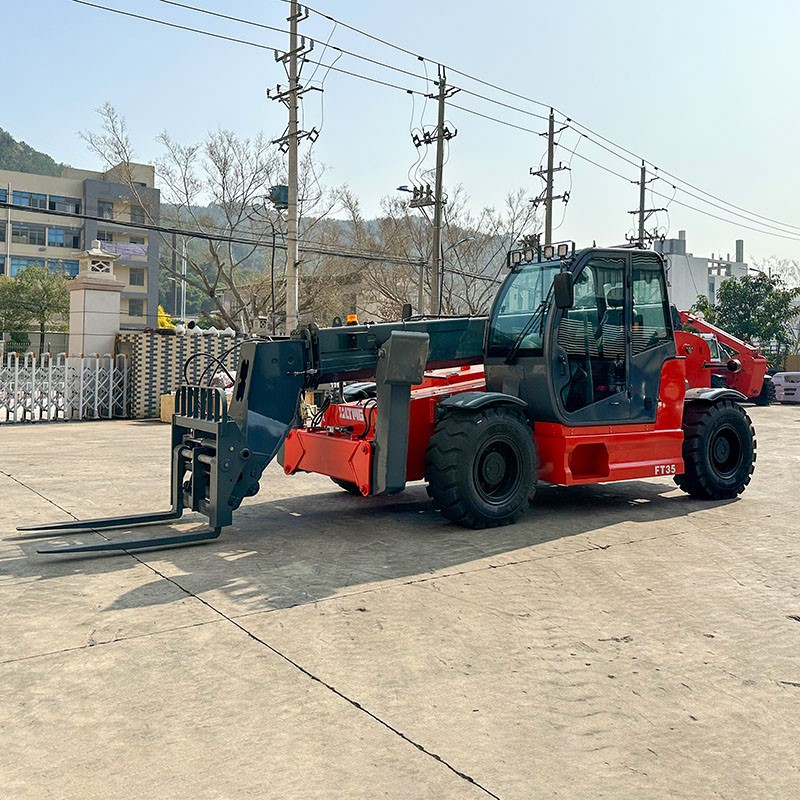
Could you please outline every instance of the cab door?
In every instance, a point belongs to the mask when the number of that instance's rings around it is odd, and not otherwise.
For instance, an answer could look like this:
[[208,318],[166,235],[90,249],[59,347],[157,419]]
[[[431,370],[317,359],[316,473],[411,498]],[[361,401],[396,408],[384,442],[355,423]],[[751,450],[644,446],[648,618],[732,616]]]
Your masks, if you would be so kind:
[[631,257],[632,315],[630,334],[630,409],[632,422],[655,422],[658,404],[662,367],[666,360],[675,357],[676,353],[663,267],[659,256],[651,252],[632,252]]
[[583,425],[626,422],[631,419],[630,366],[630,349],[627,333],[630,329],[631,314],[628,254],[614,253],[594,253],[574,273],[574,303],[572,308],[557,310],[552,331],[552,357],[551,366],[556,402],[563,420],[570,425]]

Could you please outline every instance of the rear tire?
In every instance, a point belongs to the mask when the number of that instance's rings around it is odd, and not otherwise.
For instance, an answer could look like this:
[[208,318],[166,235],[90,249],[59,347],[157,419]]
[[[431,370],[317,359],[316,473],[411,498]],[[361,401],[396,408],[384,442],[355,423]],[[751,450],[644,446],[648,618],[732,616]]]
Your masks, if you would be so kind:
[[515,522],[524,512],[535,487],[538,463],[530,425],[521,413],[512,408],[500,406],[487,408],[475,412],[451,411],[441,418],[435,429],[426,452],[426,469],[427,491],[436,509],[447,518],[460,525],[476,529],[506,525]]
[[754,404],[760,406],[766,406],[770,405],[776,401],[776,393],[775,386],[772,380],[771,376],[765,375],[760,393],[753,400]]
[[683,454],[685,473],[675,477],[675,481],[681,489],[693,497],[700,499],[717,500],[734,498],[742,493],[751,480],[756,458],[756,443],[754,430],[748,415],[738,404],[730,400],[722,400],[710,406],[690,405],[685,407],[683,427],[684,431]]

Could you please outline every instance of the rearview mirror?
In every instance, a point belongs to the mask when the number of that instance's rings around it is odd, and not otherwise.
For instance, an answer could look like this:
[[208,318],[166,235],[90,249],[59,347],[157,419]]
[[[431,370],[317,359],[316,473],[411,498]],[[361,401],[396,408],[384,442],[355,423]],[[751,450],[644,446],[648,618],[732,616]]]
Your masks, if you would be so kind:
[[567,272],[560,272],[555,275],[553,283],[554,297],[556,307],[560,309],[566,309],[571,308],[574,304],[574,292],[571,273]]

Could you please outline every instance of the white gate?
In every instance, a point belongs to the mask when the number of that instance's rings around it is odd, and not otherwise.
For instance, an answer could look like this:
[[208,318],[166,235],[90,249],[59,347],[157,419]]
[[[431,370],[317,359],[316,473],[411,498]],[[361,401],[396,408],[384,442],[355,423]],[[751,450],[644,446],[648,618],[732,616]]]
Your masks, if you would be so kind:
[[44,355],[40,359],[31,354],[21,355],[11,352],[0,363],[0,424],[6,423],[40,421],[98,419],[129,416],[128,387],[128,365],[125,356],[120,355],[115,358],[109,356],[76,358]]

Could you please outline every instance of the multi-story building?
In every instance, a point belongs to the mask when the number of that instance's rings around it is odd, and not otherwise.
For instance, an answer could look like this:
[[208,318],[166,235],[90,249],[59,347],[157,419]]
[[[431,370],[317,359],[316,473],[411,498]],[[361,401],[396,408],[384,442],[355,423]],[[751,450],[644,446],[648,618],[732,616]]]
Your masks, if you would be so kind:
[[121,327],[129,330],[157,326],[159,246],[157,234],[130,224],[158,224],[160,212],[160,192],[154,186],[154,169],[150,165],[124,164],[103,173],[67,168],[57,177],[0,170],[0,202],[10,203],[12,207],[3,209],[0,221],[0,273],[13,277],[32,264],[44,265],[73,277],[78,273],[77,255],[96,239],[100,241],[104,250],[120,255],[115,265],[115,277],[126,283],[121,302]]
[[655,240],[654,245],[655,250],[664,254],[667,260],[667,277],[671,302],[681,310],[687,310],[696,302],[698,295],[704,295],[711,304],[715,303],[720,283],[731,277],[740,278],[748,274],[748,265],[744,261],[744,240],[736,240],[734,259],[714,255],[699,257],[687,252],[686,231],[679,231],[677,239]]

